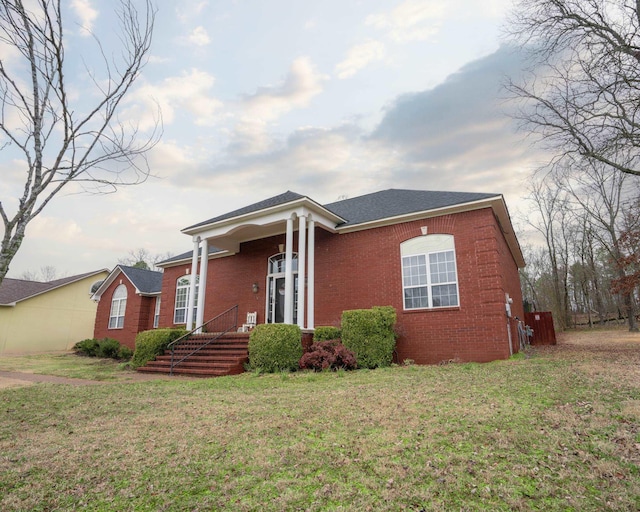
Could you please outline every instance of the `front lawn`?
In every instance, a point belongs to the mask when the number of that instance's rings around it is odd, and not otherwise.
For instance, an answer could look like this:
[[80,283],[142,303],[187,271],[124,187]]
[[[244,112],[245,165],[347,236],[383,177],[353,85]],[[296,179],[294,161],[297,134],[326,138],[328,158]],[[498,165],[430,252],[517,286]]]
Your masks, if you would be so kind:
[[0,356],[0,370],[7,371],[15,371],[59,376],[64,377],[104,381],[123,381],[130,380],[136,376],[136,372],[126,369],[126,364],[118,360],[79,356],[72,353],[59,352],[61,353],[49,353]]
[[0,509],[5,510],[412,510],[581,510],[637,510],[640,506],[640,336],[630,337],[613,346],[610,333],[600,333],[601,344],[565,344],[535,351],[531,357],[486,364],[456,364],[429,367],[411,366],[369,371],[262,375],[252,373],[215,379],[124,383],[82,387],[46,384],[0,391]]

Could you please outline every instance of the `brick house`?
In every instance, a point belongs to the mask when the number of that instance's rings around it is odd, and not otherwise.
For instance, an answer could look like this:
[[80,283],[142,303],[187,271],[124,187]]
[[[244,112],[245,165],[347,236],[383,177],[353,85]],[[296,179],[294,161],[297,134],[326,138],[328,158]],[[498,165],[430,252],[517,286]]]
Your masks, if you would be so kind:
[[[304,195],[288,192],[182,229],[193,240],[193,250],[162,262],[161,305],[156,291],[150,294],[138,293],[126,267],[117,267],[98,292],[111,304],[109,315],[99,307],[95,335],[115,337],[128,344],[135,332],[151,327],[151,302],[143,309],[142,298],[158,298],[153,307],[159,306],[156,325],[163,327],[183,325],[190,330],[237,304],[242,324],[247,313],[257,312],[257,323],[295,323],[305,330],[327,325],[338,326],[343,310],[391,305],[397,310],[397,361],[411,359],[420,365],[452,360],[485,362],[509,357],[518,347],[517,318],[524,318],[518,268],[525,266],[504,199],[501,194],[441,192],[391,189],[323,205]],[[139,297],[139,317],[129,324],[129,301],[123,325],[127,340],[113,336],[120,318],[112,313],[116,286],[125,285],[128,297]]]
[[94,338],[102,338],[107,337],[117,339],[120,343],[135,349],[135,338],[138,332],[158,327],[158,323],[161,300],[162,272],[154,271],[121,265],[117,265],[109,274],[92,296],[93,300],[98,302],[97,312],[95,317]]

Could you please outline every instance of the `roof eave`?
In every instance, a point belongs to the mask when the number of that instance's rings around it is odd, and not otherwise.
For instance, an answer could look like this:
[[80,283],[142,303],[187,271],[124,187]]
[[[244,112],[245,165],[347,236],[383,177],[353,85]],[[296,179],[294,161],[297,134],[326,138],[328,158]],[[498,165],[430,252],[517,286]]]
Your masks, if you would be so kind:
[[111,284],[115,279],[119,273],[126,275],[122,270],[119,265],[112,270],[95,292],[91,295],[90,299],[97,302],[100,300],[101,296]]
[[498,219],[503,233],[518,268],[523,268],[525,264],[524,258],[518,241],[517,240],[505,202],[502,195],[494,196],[474,201],[406,214],[345,226],[338,226],[336,230],[339,234],[349,233],[353,232],[398,224],[402,222],[407,222],[450,214],[460,213],[477,210],[491,207]]
[[12,303],[7,305],[14,306],[18,303],[38,296],[78,282],[84,279],[92,277],[103,272],[109,272],[109,269],[100,269],[100,270],[92,272],[86,274],[82,274],[76,279],[71,280],[54,287],[48,288],[38,292],[25,297],[19,299]]
[[[192,257],[187,257],[179,260],[175,260],[168,262],[164,262],[154,264],[160,268],[168,268],[177,266],[192,262]],[[234,255],[235,253],[231,251],[224,250],[213,253],[208,254],[208,260],[213,259]],[[198,257],[200,258],[200,254]]]
[[470,202],[452,205],[394,216],[345,226],[338,226],[337,231],[340,233],[348,233],[368,229],[387,226],[409,221],[423,219],[440,216],[453,213],[457,213],[485,208],[491,206],[491,202],[501,198],[501,196],[494,196],[492,197]]
[[288,202],[225,219],[215,222],[191,226],[181,230],[182,233],[193,236],[213,228],[219,228],[240,223],[244,223],[264,216],[269,215],[305,205],[310,206],[318,211],[338,224],[347,221],[311,199],[305,196]]

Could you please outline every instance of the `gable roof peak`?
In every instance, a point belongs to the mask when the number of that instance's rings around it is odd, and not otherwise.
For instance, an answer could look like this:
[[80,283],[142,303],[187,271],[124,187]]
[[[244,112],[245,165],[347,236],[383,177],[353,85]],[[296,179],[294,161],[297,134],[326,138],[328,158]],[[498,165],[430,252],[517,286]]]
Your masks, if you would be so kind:
[[277,195],[218,216],[195,224],[187,227],[182,230],[183,233],[191,229],[203,226],[224,220],[230,219],[269,208],[282,205],[291,202],[308,197],[288,190],[285,192]]

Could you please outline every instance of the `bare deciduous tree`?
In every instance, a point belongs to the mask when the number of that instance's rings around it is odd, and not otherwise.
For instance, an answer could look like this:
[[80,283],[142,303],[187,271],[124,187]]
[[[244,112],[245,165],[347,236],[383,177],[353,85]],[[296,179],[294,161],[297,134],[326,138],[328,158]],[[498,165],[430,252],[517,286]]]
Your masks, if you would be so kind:
[[153,255],[146,248],[139,248],[135,250],[130,250],[127,256],[119,259],[117,263],[124,265],[149,270],[162,271],[162,268],[157,266],[157,264],[173,256],[172,252],[168,252]]
[[[620,239],[624,226],[624,219],[625,203],[630,204],[637,197],[638,189],[628,182],[629,175],[618,172],[610,167],[599,162],[590,162],[578,169],[567,169],[560,186],[570,194],[580,208],[582,214],[593,226],[592,235],[607,252],[612,263],[619,262],[623,255]],[[630,331],[638,331],[636,319],[637,309],[632,291],[620,294]],[[625,270],[618,266],[616,270],[616,278],[624,280]]]
[[569,261],[570,255],[568,250],[571,218],[566,193],[555,184],[548,180],[532,181],[530,198],[533,206],[532,216],[527,222],[543,236],[547,252],[552,293],[550,305],[557,323],[562,328],[568,327],[571,321],[568,284]]
[[535,67],[530,78],[519,82],[510,81],[508,88],[522,102],[518,117],[522,120],[525,127],[541,135],[541,142],[554,151],[554,162],[566,165],[568,160],[574,164],[584,159],[599,162],[623,173],[640,175],[640,31],[640,2],[623,0],[518,0],[507,28],[511,35],[529,52]]
[[116,5],[120,28],[117,39],[122,46],[110,55],[97,38],[93,39],[101,58],[102,76],[85,63],[86,73],[96,90],[72,95],[69,81],[73,74],[66,63],[63,30],[63,8],[60,0],[0,0],[0,44],[4,49],[3,54],[17,57],[0,61],[0,142],[2,151],[17,151],[25,166],[19,197],[0,198],[0,214],[4,229],[0,250],[0,284],[8,271],[11,262],[22,244],[27,226],[63,188],[74,181],[99,192],[114,191],[118,186],[140,183],[150,174],[144,154],[158,141],[159,122],[151,133],[143,138],[136,127],[118,117],[123,101],[147,61],[154,26],[155,10],[149,0],[140,0],[145,8],[139,12],[132,0],[120,0]]
[[39,271],[32,271],[32,270],[21,273],[20,279],[31,281],[50,282],[55,280],[59,278],[57,269],[53,266],[47,265],[41,267]]

